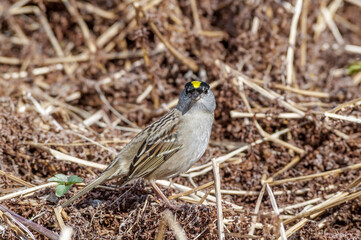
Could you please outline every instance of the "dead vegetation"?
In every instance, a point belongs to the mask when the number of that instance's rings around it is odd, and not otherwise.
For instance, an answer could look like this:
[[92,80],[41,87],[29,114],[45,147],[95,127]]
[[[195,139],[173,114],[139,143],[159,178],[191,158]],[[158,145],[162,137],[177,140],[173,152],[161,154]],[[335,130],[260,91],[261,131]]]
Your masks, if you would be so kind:
[[[360,236],[361,100],[361,72],[350,76],[346,68],[361,58],[360,2],[351,0],[312,1],[308,0],[282,1],[220,1],[212,0],[162,1],[158,0],[126,1],[22,0],[0,2],[0,177],[0,236],[4,239],[66,239],[72,235],[76,239],[176,239],[232,239],[356,239]],[[176,105],[178,94],[185,83],[193,78],[209,82],[216,96],[217,104],[211,144],[200,162],[183,175],[169,181],[157,181],[178,208],[170,211],[153,193],[149,185],[141,180],[118,189],[115,181],[92,191],[71,207],[63,210],[56,207],[65,200],[54,195],[54,184],[46,180],[58,173],[81,176],[87,183],[100,173],[124,145],[141,129]],[[64,196],[68,198],[83,184],[78,184]]]

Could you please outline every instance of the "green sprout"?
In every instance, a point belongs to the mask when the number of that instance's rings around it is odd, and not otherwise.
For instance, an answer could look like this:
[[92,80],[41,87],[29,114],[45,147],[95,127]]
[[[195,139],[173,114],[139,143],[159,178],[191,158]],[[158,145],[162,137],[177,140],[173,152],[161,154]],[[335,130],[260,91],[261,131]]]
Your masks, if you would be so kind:
[[54,194],[58,197],[60,197],[62,196],[70,189],[71,185],[78,183],[80,183],[84,180],[83,179],[75,175],[68,177],[66,175],[62,174],[57,174],[49,179],[48,178],[48,182],[57,182],[58,184],[55,189],[56,190],[56,194]]
[[352,64],[348,67],[348,71],[350,75],[361,71],[361,61],[360,61],[358,62],[357,62],[353,64]]

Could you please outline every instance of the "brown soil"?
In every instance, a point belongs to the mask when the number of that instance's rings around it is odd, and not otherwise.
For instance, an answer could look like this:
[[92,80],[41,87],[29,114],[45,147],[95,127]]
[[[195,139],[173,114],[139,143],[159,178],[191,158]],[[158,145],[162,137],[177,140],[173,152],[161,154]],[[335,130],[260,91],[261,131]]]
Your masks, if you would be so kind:
[[[58,160],[46,149],[51,148],[77,158],[108,165],[114,157],[113,153],[82,138],[79,134],[118,152],[125,145],[119,140],[128,140],[135,136],[135,132],[124,128],[144,127],[168,111],[165,106],[178,96],[184,84],[192,79],[200,79],[209,83],[220,81],[213,91],[216,97],[217,105],[210,147],[197,166],[263,138],[256,126],[255,118],[231,118],[230,111],[249,112],[241,94],[246,97],[253,111],[274,115],[290,112],[278,98],[272,100],[245,85],[243,92],[237,82],[235,72],[227,74],[221,64],[226,64],[252,79],[263,80],[259,87],[279,93],[286,101],[296,103],[306,115],[301,118],[256,118],[259,124],[269,135],[289,127],[289,132],[279,138],[304,151],[300,154],[274,141],[264,141],[231,158],[220,166],[221,188],[229,190],[261,191],[264,181],[286,166],[294,157],[299,157],[299,162],[276,176],[277,180],[309,175],[359,164],[361,157],[361,123],[325,117],[324,112],[361,97],[360,81],[347,73],[347,67],[361,58],[359,54],[349,52],[339,45],[326,23],[318,35],[315,29],[320,25],[321,7],[330,7],[323,1],[309,1],[305,35],[301,31],[301,22],[297,27],[292,88],[329,93],[327,97],[309,96],[279,88],[275,84],[286,86],[286,57],[293,14],[286,1],[229,1],[207,0],[196,1],[201,26],[210,36],[198,31],[192,13],[190,1],[140,1],[146,15],[134,21],[134,5],[121,1],[69,1],[70,6],[77,6],[77,12],[73,16],[61,0],[31,1],[20,8],[39,9],[39,15],[14,8],[15,1],[0,2],[0,57],[8,57],[0,60],[0,160],[1,180],[0,197],[24,189],[23,185],[11,179],[10,174],[34,185],[41,185],[57,173],[80,176],[87,183],[100,174],[101,170]],[[165,221],[162,213],[168,208],[153,192],[149,184],[141,180],[114,190],[97,188],[66,209],[63,215],[65,225],[73,227],[75,239],[155,239]],[[259,194],[237,195],[223,194],[221,198],[244,208],[241,212],[224,203],[223,207],[227,240],[245,238],[254,223],[263,224],[251,234],[268,239],[278,239],[280,222],[301,212],[306,206],[287,210],[279,216],[274,214],[267,190],[261,200],[259,211],[254,212]],[[288,239],[361,239],[361,199],[357,198],[329,208],[314,219],[307,216],[308,222]],[[351,194],[360,191],[359,186],[347,187],[361,175],[358,168],[302,181],[292,181],[271,186],[273,192],[284,192],[275,196],[278,207],[282,208],[318,198],[325,202],[327,195],[339,192]],[[53,188],[42,189],[29,196],[20,196],[0,202],[2,206],[60,235],[60,227],[53,210],[76,192],[79,187],[72,187],[64,197],[55,197]],[[177,208],[170,210],[189,239],[218,239],[216,206],[209,204],[192,204],[182,200],[171,200]],[[361,46],[361,34],[360,7],[346,2],[337,9],[334,18],[345,44]],[[16,231],[13,220],[0,210],[0,239],[19,239],[22,233]],[[154,33],[152,22],[168,42],[186,58],[186,64],[194,60],[200,71],[193,71],[167,48],[159,49],[161,41]],[[70,63],[55,59],[62,56],[54,47],[41,19],[40,14],[49,25],[65,56],[74,56]],[[336,111],[338,115],[361,118],[360,100],[355,104],[346,106]],[[118,21],[121,29],[103,44],[99,44],[99,37]],[[100,110],[104,111],[101,124],[84,125],[83,121]],[[214,180],[213,172],[209,171],[192,179],[197,186]],[[301,44],[307,39],[306,64],[301,64]],[[171,181],[193,188],[187,177],[177,177]],[[137,100],[150,83],[154,90],[137,104]],[[163,239],[175,239],[175,231],[168,225]],[[102,98],[102,93],[110,105],[133,124],[121,120]],[[84,20],[90,32],[87,38],[78,23],[79,18]],[[39,74],[35,71],[42,67],[54,68],[56,63],[60,69]],[[167,196],[178,193],[175,189],[161,187]],[[107,11],[102,13],[88,10],[87,5]],[[73,59],[84,52],[90,56],[83,60]],[[142,47],[150,58],[149,65],[145,64]],[[259,21],[258,29],[252,34],[255,18]],[[286,230],[298,223],[299,219],[284,226]],[[47,113],[43,115],[34,102],[38,102]],[[37,239],[48,239],[32,230]],[[95,52],[91,52],[91,44],[97,45]],[[116,186],[114,182],[107,182],[107,186]],[[23,71],[23,75],[8,74]],[[150,6],[148,2],[158,2]],[[214,63],[218,59],[221,65]]]

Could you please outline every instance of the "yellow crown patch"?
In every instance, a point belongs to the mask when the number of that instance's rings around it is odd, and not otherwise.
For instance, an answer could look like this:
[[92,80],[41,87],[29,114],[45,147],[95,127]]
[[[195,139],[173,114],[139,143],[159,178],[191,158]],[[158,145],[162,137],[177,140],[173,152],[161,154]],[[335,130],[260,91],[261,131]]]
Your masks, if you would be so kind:
[[200,87],[201,83],[200,81],[193,81],[191,82],[194,88],[196,89]]

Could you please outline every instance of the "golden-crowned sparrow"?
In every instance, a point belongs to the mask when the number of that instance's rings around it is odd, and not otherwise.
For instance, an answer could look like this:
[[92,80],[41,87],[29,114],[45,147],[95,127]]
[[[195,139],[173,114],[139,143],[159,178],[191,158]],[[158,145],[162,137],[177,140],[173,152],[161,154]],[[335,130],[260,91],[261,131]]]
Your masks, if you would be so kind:
[[204,153],[208,145],[214,116],[214,112],[216,105],[214,96],[207,83],[198,81],[187,82],[181,94],[177,106],[160,119],[154,122],[139,133],[123,148],[108,167],[104,171],[100,176],[64,203],[61,207],[66,207],[75,200],[103,182],[113,178],[122,178],[122,185],[126,184],[135,179],[142,178],[149,180],[153,187],[162,198],[170,205],[169,201],[160,190],[154,181],[160,179],[171,178],[187,171]]

